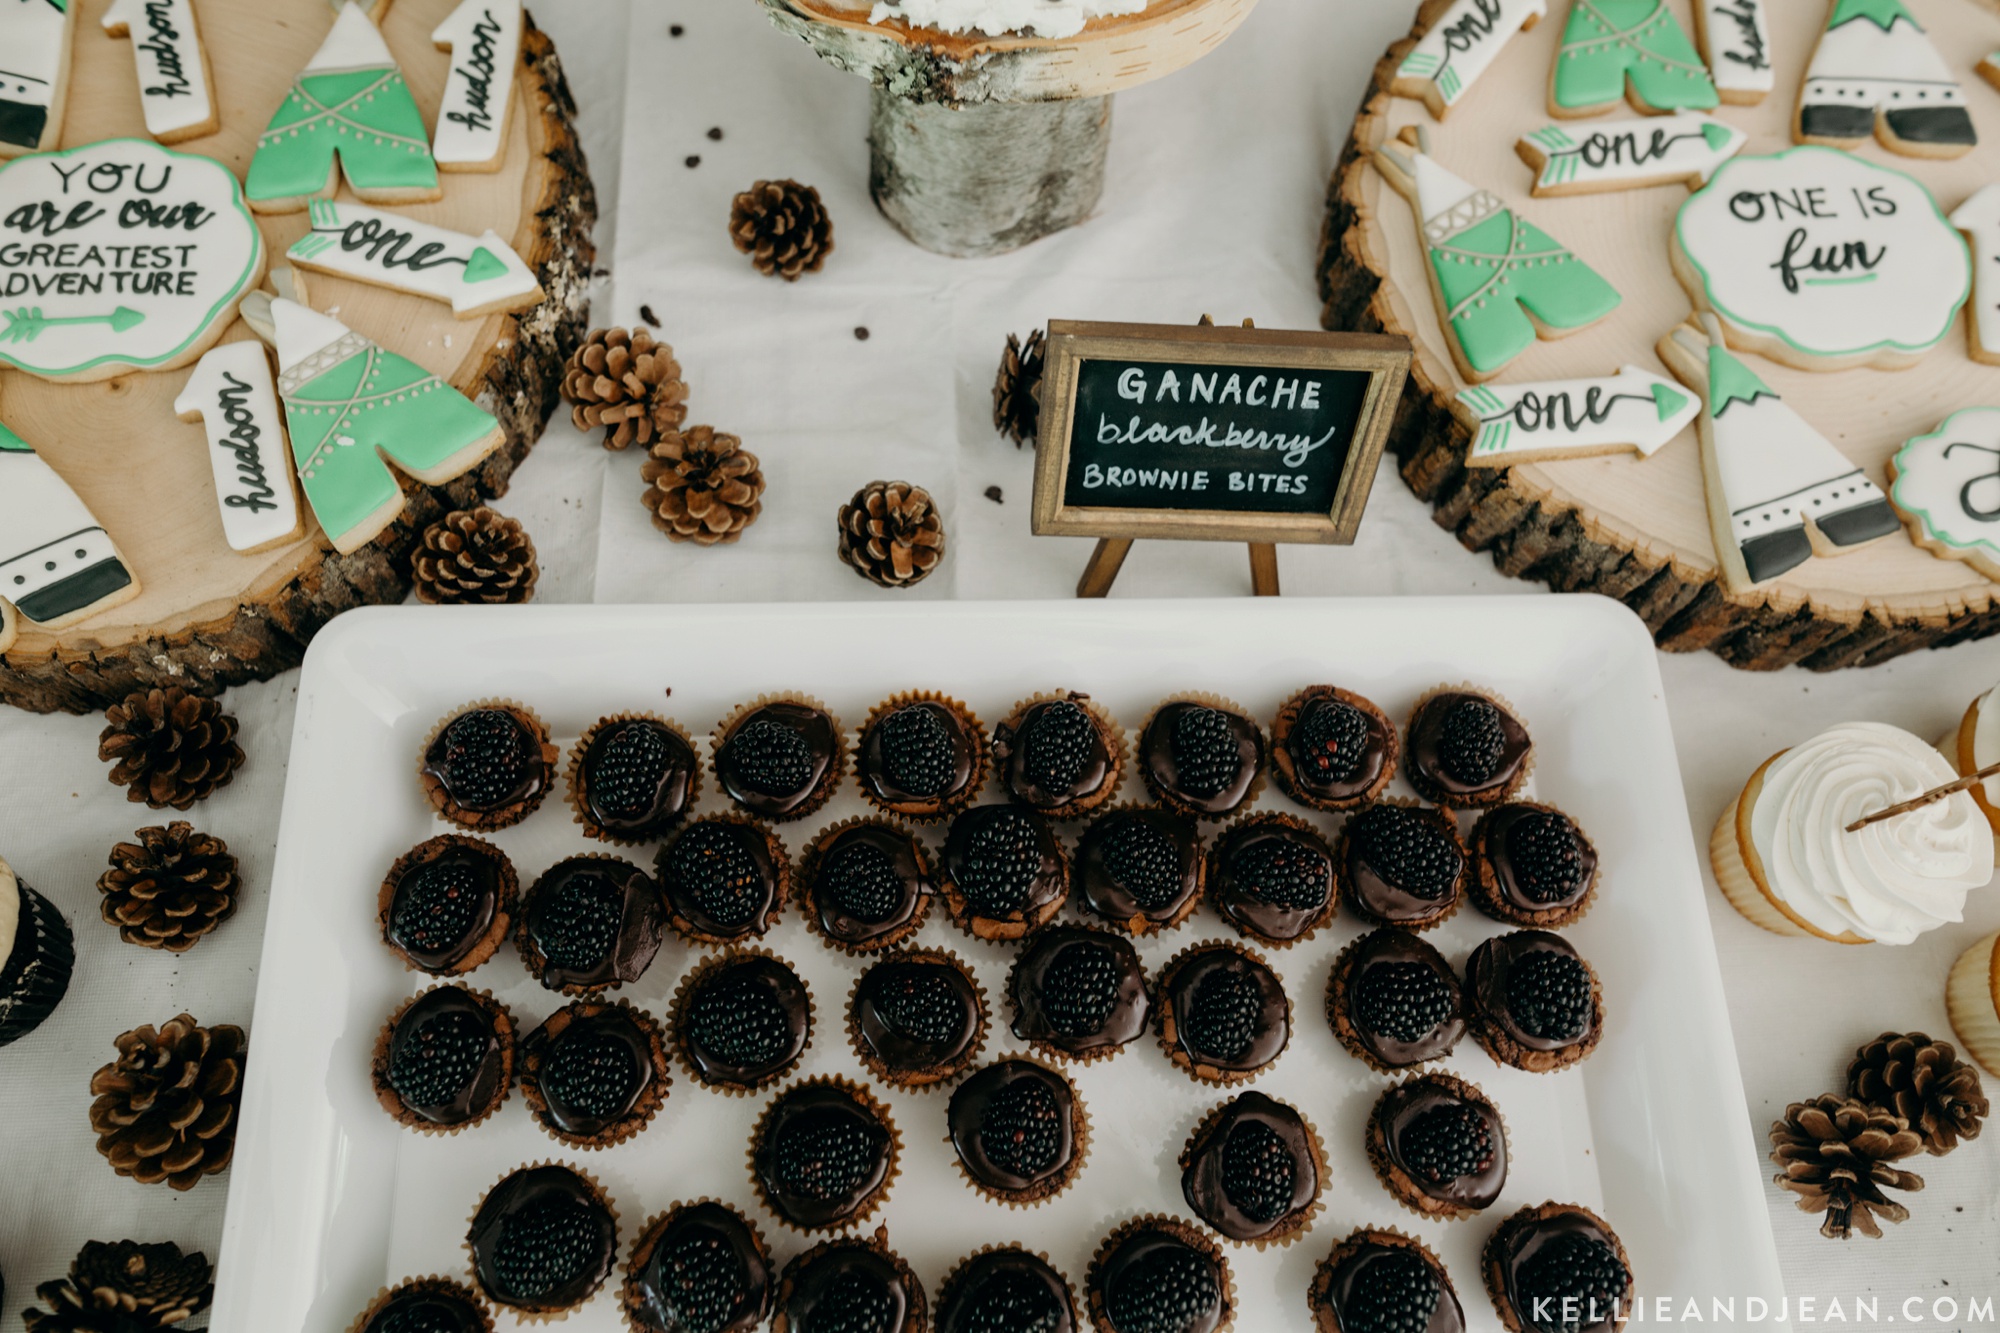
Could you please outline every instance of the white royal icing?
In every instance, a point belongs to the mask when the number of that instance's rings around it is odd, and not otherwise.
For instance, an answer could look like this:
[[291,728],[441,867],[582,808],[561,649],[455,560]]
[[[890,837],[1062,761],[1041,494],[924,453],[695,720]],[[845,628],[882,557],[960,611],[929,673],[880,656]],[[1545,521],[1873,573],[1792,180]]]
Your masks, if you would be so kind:
[[218,506],[228,544],[236,551],[260,551],[300,532],[301,524],[288,445],[267,355],[258,342],[240,341],[217,346],[204,355],[173,405],[181,419],[204,419]]
[[1019,32],[1057,41],[1077,35],[1091,19],[1142,13],[1150,0],[883,0],[873,6],[868,21],[878,24],[895,18],[915,27],[957,33],[973,32],[996,36]]
[[1891,463],[1894,481],[1889,492],[1898,510],[1921,528],[1928,541],[1989,570],[2000,570],[2000,408],[1983,407],[1960,411],[1947,418],[1934,432],[1913,438],[1902,446]]
[[1398,70],[1398,79],[1428,85],[1422,96],[1447,108],[1457,103],[1488,68],[1517,33],[1546,15],[1547,0],[1456,0],[1411,50]]
[[[1856,133],[1831,131],[1817,122],[1822,113],[1839,116],[1844,109],[1891,113],[1966,107],[1964,92],[1932,41],[1898,0],[1836,0],[1810,64],[1799,102],[1800,132],[1808,138],[1862,139],[1873,133],[1872,124]],[[1906,136],[1922,143],[1928,138],[1920,129]],[[1953,135],[1939,142],[1970,143]]]
[[1897,728],[1874,722],[1839,725],[1783,753],[1765,769],[1762,787],[1751,810],[1750,835],[1772,893],[1800,918],[1827,934],[1851,933],[1882,944],[1908,944],[1936,926],[1963,920],[1966,893],[1988,884],[1994,870],[1994,839],[1987,821],[1965,792],[1849,833],[1845,825],[1953,780],[1958,775],[1934,747]]
[[214,122],[214,110],[200,35],[192,0],[114,0],[102,19],[106,33],[131,37],[143,112],[148,133],[162,142],[172,142],[203,130]]
[[1699,400],[1671,380],[1637,367],[1625,366],[1616,376],[1543,383],[1474,386],[1456,395],[1459,403],[1480,421],[1467,460],[1473,463],[1506,463],[1515,455],[1560,453],[1591,454],[1629,448],[1648,458],[1688,426],[1701,410]]
[[1672,181],[1707,182],[1720,165],[1740,152],[1749,138],[1743,131],[1702,113],[1690,112],[1667,117],[1644,117],[1590,124],[1574,122],[1550,124],[1521,138],[1519,145],[1544,159],[1533,189],[1536,194],[1563,189],[1614,190]]
[[1979,351],[2000,359],[2000,185],[1988,185],[1966,200],[1951,216],[1951,223],[1970,239],[1974,263],[1972,335]]
[[350,331],[337,320],[294,301],[279,299],[270,303],[281,372],[293,370],[321,351],[325,350],[349,335]]
[[134,581],[105,530],[69,485],[18,436],[0,423],[0,598],[12,604],[26,621],[49,624],[64,621],[130,587]]
[[[1979,699],[1976,710],[1973,743],[1973,771],[1978,771],[2000,761],[2000,685]],[[2000,776],[1984,779],[1982,785],[1985,797],[1990,804],[2000,807]]]
[[1705,54],[1713,81],[1720,94],[1736,93],[1760,99],[1776,86],[1765,0],[1696,0],[1703,24]]
[[68,45],[77,0],[0,0],[0,157],[36,150],[57,141],[69,74]]
[[523,27],[522,0],[464,0],[432,34],[435,45],[452,50],[451,63],[433,137],[433,157],[441,167],[485,165],[501,155],[512,100]]
[[321,45],[303,68],[302,75],[397,65],[377,26],[368,18],[366,9],[357,2],[340,5],[333,26]]
[[1735,328],[1781,340],[1809,358],[1928,351],[1948,334],[1969,291],[1970,265],[1965,246],[1924,185],[1906,174],[1838,150],[1802,146],[1771,156],[1736,157],[1682,206],[1676,224],[1676,242],[1701,282],[1703,304]]
[[316,200],[310,204],[310,231],[290,248],[287,256],[296,267],[326,272],[447,302],[460,318],[497,309],[514,309],[540,301],[543,292],[534,274],[506,242],[491,230],[477,237],[363,205]]
[[337,11],[349,6],[359,10],[372,21],[379,24],[390,4],[390,0],[328,0],[329,7]]

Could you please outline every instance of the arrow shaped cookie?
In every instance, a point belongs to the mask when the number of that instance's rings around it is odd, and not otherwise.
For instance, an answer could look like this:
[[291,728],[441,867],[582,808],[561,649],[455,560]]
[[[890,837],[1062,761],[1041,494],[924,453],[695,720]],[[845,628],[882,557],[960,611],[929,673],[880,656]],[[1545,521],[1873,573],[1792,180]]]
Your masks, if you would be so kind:
[[1533,28],[1546,14],[1547,0],[1455,0],[1417,43],[1398,70],[1391,89],[1396,95],[1424,101],[1433,116],[1441,121],[1486,70],[1517,33]]
[[1649,458],[1695,419],[1701,406],[1691,394],[1665,377],[1628,365],[1613,377],[1511,385],[1477,385],[1456,395],[1456,412],[1476,432],[1466,460],[1467,466],[1500,467],[1552,458],[1591,456],[1631,450]]
[[1587,128],[1576,124],[1552,124],[1524,136],[1517,144],[1517,154],[1538,173],[1531,194],[1549,196],[1626,190],[1675,183],[1703,186],[1721,165],[1742,150],[1749,138],[1743,131],[1700,113],[1686,113],[1666,118],[1637,118],[1609,122]]
[[332,274],[449,303],[458,319],[469,319],[534,305],[544,298],[538,279],[510,246],[491,230],[476,237],[362,205],[316,200],[310,204],[311,230],[290,248],[287,256],[295,268]]

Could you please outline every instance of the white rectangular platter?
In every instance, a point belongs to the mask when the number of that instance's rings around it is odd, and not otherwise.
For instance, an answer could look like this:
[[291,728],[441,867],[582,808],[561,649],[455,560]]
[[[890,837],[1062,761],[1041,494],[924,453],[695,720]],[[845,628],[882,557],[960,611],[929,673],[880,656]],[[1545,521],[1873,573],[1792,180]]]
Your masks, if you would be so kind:
[[[422,1273],[466,1274],[465,1224],[487,1188],[515,1166],[544,1159],[579,1162],[605,1183],[621,1216],[623,1243],[671,1203],[712,1195],[744,1208],[786,1261],[807,1243],[758,1208],[745,1163],[749,1129],[767,1098],[709,1094],[678,1070],[665,1109],[641,1135],[612,1151],[577,1154],[540,1132],[517,1091],[492,1122],[449,1138],[400,1129],[375,1103],[367,1068],[380,1024],[422,982],[380,943],[375,891],[394,858],[443,827],[415,780],[420,747],[440,717],[477,698],[512,697],[538,710],[565,748],[600,715],[658,710],[704,739],[721,715],[762,693],[792,691],[820,697],[851,731],[875,703],[905,689],[935,689],[965,700],[990,727],[1023,697],[1053,688],[1087,691],[1131,731],[1164,696],[1194,689],[1232,698],[1265,722],[1298,687],[1329,681],[1368,695],[1400,723],[1420,694],[1439,683],[1474,682],[1511,701],[1536,744],[1533,793],[1573,814],[1601,851],[1604,883],[1592,912],[1567,933],[1602,978],[1608,1022],[1600,1048],[1579,1070],[1541,1077],[1499,1067],[1468,1038],[1445,1066],[1492,1096],[1509,1126],[1513,1159],[1506,1192],[1487,1216],[1453,1224],[1417,1220],[1377,1183],[1361,1146],[1367,1112],[1388,1082],[1346,1053],[1328,1031],[1322,999],[1332,957],[1364,928],[1350,914],[1299,947],[1269,952],[1296,1011],[1290,1049],[1252,1085],[1299,1107],[1327,1142],[1330,1172],[1318,1224],[1288,1249],[1230,1248],[1242,1331],[1310,1330],[1305,1295],[1315,1264],[1355,1226],[1391,1226],[1419,1236],[1443,1257],[1473,1330],[1500,1327],[1479,1276],[1478,1251],[1501,1216],[1551,1198],[1598,1209],[1624,1238],[1646,1299],[1778,1298],[1780,1279],[1652,643],[1635,617],[1608,600],[1556,597],[1484,599],[366,610],[341,617],[315,641],[304,668],[219,1272],[216,1333],[343,1333],[380,1287]],[[879,1217],[930,1292],[959,1258],[989,1243],[1020,1242],[1045,1252],[1079,1289],[1098,1239],[1136,1212],[1186,1213],[1175,1159],[1191,1127],[1225,1095],[1176,1072],[1150,1037],[1073,1075],[1093,1127],[1090,1157],[1076,1185],[1042,1208],[1013,1210],[974,1195],[952,1167],[941,1094],[886,1093],[906,1146],[901,1175]],[[795,911],[761,943],[795,963],[818,1010],[801,1074],[864,1075],[844,1036],[844,1003],[860,964],[817,943]],[[936,910],[918,938],[966,957],[996,1012],[985,1058],[1021,1049],[1006,1030],[1005,979],[1013,950],[969,939]],[[582,839],[559,792],[525,823],[496,835],[527,882],[562,855],[605,848]],[[507,1002],[524,1033],[560,1006],[507,949],[467,979]],[[622,995],[661,1017],[695,953],[671,938],[648,973]],[[1456,965],[1499,927],[1468,907],[1430,936]],[[1180,930],[1140,946],[1149,970],[1194,941],[1235,936],[1205,908]],[[794,853],[816,829],[865,810],[851,778],[832,805],[781,833]],[[626,1328],[610,1285],[564,1325],[578,1333]],[[1261,806],[1305,813],[1268,789]],[[722,808],[709,781],[703,810]]]

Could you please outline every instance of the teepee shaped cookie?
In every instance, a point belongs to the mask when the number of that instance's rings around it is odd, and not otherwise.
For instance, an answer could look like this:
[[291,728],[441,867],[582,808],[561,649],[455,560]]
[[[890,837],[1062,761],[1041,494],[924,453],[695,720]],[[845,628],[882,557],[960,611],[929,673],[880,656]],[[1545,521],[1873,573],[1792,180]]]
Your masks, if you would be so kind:
[[49,631],[77,623],[137,596],[141,586],[108,534],[68,484],[47,465],[23,439],[0,422],[0,651],[5,651],[16,639],[21,619]]
[[1714,110],[1721,100],[1697,50],[1668,7],[1667,0],[1572,0],[1572,8],[1551,70],[1547,97],[1549,113],[1562,119],[1603,114],[1625,100],[1645,115],[1693,110]]
[[78,0],[0,0],[0,158],[53,148],[60,139],[70,79],[70,52]]
[[1977,144],[1977,135],[1960,85],[1926,33],[1900,0],[1834,0],[1827,26],[1816,47],[1799,100],[1794,123],[1795,142],[1851,149],[1874,135],[1890,151],[1911,156],[1946,158],[1962,156]]

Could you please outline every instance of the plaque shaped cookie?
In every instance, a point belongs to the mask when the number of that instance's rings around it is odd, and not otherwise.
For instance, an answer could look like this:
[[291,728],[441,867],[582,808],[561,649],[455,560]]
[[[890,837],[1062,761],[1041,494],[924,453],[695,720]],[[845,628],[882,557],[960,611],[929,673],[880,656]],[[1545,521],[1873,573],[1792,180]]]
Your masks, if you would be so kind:
[[2000,581],[2000,408],[1982,407],[1955,412],[1933,432],[1907,441],[1889,463],[1890,498],[1914,541],[1941,558],[1964,560],[1990,579]]
[[1944,159],[1961,156],[1976,145],[1977,135],[1960,85],[1926,33],[1900,0],[1833,0],[1826,28],[1817,45],[1796,108],[1793,137],[1797,143],[1852,148],[1873,136],[1894,153]]
[[60,140],[70,81],[70,57],[78,0],[0,0],[0,159],[54,147]]
[[168,370],[195,360],[215,341],[264,271],[264,244],[232,172],[217,160],[175,152],[143,139],[114,139],[58,152],[24,156],[0,164],[0,362],[51,380],[92,381],[134,370]]
[[1433,116],[1442,121],[1518,33],[1534,27],[1546,14],[1547,0],[1455,0],[1410,51],[1397,71],[1392,90],[1398,95],[1424,101]]
[[1690,110],[1713,110],[1719,103],[1718,93],[1699,54],[1665,0],[1575,0],[1549,76],[1548,112],[1561,119],[1600,115],[1625,101],[1643,114],[1666,114]]
[[1890,370],[1912,364],[1947,336],[1970,292],[1971,268],[1965,244],[1920,181],[1845,152],[1805,146],[1769,156],[1736,157],[1679,209],[1671,240],[1674,270],[1697,309],[1719,316],[1731,347],[1753,351],[1801,369],[1832,372],[1864,364]]
[[23,439],[0,422],[0,653],[13,645],[22,619],[51,631],[77,623],[138,596],[141,585],[107,533],[76,494]]

